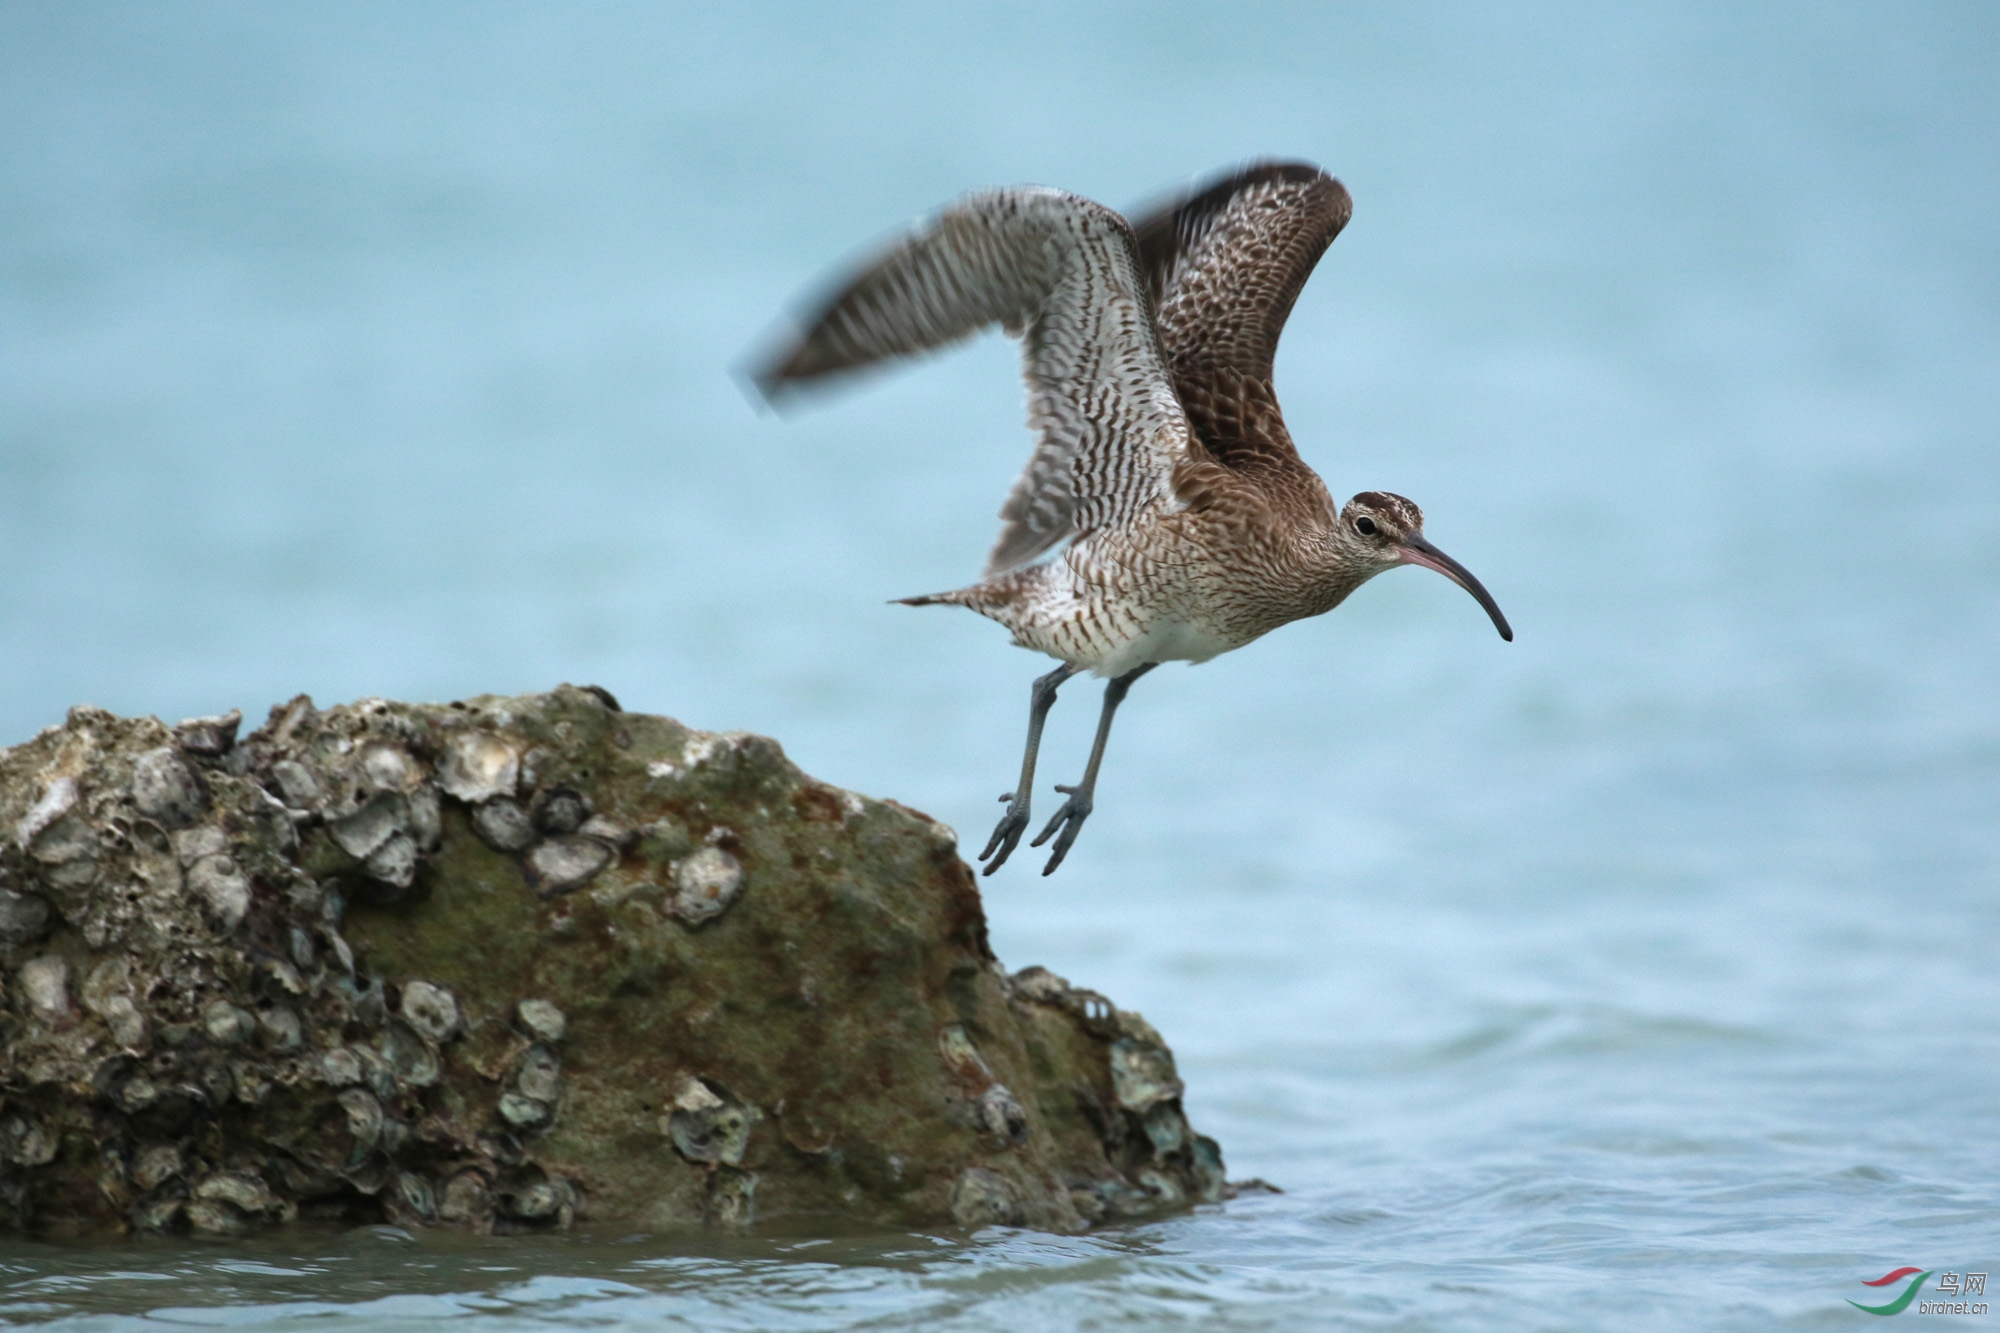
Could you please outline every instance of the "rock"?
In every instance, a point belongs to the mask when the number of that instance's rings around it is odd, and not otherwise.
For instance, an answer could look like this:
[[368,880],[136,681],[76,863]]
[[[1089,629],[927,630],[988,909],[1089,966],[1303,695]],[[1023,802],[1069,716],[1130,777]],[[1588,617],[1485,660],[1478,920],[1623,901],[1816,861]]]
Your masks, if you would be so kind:
[[545,896],[554,896],[570,892],[587,884],[612,862],[613,852],[597,840],[578,836],[557,836],[537,845],[526,859],[539,892]]
[[0,754],[0,1228],[43,1234],[183,1231],[228,1238],[310,1217],[338,1225],[454,1226],[487,1233],[561,1228],[580,1218],[619,1228],[746,1230],[828,1224],[902,1228],[1009,1225],[1068,1232],[1224,1197],[1220,1151],[1187,1124],[1171,1053],[1146,1021],[1040,968],[1006,976],[990,952],[976,881],[941,824],[813,781],[761,736],[696,733],[666,718],[624,713],[602,692],[564,687],[545,694],[425,707],[373,700],[322,710],[301,696],[241,738],[233,714],[168,726],[80,707],[62,724]]
[[131,788],[133,804],[144,814],[170,830],[186,826],[200,814],[205,803],[201,785],[174,749],[163,746],[139,755],[134,766]]
[[151,1191],[182,1174],[183,1168],[181,1154],[176,1146],[169,1144],[159,1144],[144,1149],[139,1155],[132,1171],[132,1183],[143,1191]]
[[501,1095],[497,1108],[502,1118],[510,1125],[518,1129],[527,1129],[543,1124],[552,1117],[549,1105],[518,1091],[511,1090]]
[[105,1022],[113,1040],[117,1045],[128,1050],[138,1050],[146,1044],[148,1032],[146,1020],[131,998],[119,995],[110,1001],[101,1015]]
[[407,889],[414,883],[418,863],[419,849],[416,839],[409,833],[398,831],[374,849],[363,862],[371,879],[398,889]]
[[47,901],[37,895],[0,888],[0,939],[12,944],[32,943],[40,939],[47,931],[50,913]]
[[250,1039],[257,1032],[257,1020],[255,1015],[224,1000],[218,998],[206,1006],[201,1019],[203,1029],[211,1042],[220,1047],[234,1047]]
[[135,1049],[145,1044],[146,1022],[130,995],[130,973],[127,959],[114,955],[97,964],[84,983],[80,996],[85,1008],[105,1021],[115,1043],[127,1049]]
[[271,763],[270,770],[285,804],[290,808],[302,811],[315,811],[324,804],[325,798],[317,780],[306,766],[294,760],[281,758]]
[[177,724],[174,729],[175,739],[182,749],[192,755],[213,759],[227,755],[234,745],[242,717],[240,710],[231,710],[228,714],[188,719]]
[[453,1175],[446,1181],[438,1206],[439,1216],[444,1220],[462,1223],[474,1223],[492,1216],[493,1208],[488,1180],[476,1170],[465,1170]]
[[999,1140],[1006,1143],[1017,1144],[1025,1140],[1028,1122],[1025,1112],[1005,1085],[995,1083],[979,1099],[979,1117],[985,1128]]
[[381,1060],[398,1083],[407,1087],[424,1088],[436,1084],[442,1073],[442,1062],[439,1051],[412,1027],[398,1020],[391,1020],[385,1025],[378,1049]]
[[253,1231],[266,1222],[279,1220],[297,1210],[278,1198],[258,1175],[244,1171],[221,1171],[204,1178],[195,1185],[185,1210],[192,1227],[197,1233],[215,1236],[237,1236]]
[[526,811],[515,801],[504,797],[488,800],[472,813],[472,825],[479,836],[498,851],[509,852],[519,851],[529,846],[535,839],[534,826]]
[[71,1011],[69,995],[69,963],[62,956],[46,956],[31,960],[20,967],[18,975],[18,989],[26,1010],[44,1024],[57,1023],[67,1018]]
[[690,1162],[740,1165],[747,1150],[752,1129],[762,1116],[755,1106],[746,1106],[701,1078],[685,1077],[674,1101],[674,1108],[665,1121],[665,1128],[676,1149]]
[[102,845],[100,837],[87,819],[71,814],[64,814],[44,825],[38,825],[35,811],[22,819],[21,827],[33,827],[37,829],[27,847],[30,857],[44,868],[43,873],[49,885],[60,890],[87,888],[97,875],[96,860]]
[[227,854],[229,838],[221,828],[211,825],[199,825],[172,834],[171,844],[179,863],[188,869],[206,857]]
[[242,922],[250,907],[250,888],[239,867],[228,854],[218,853],[202,857],[188,871],[186,885],[205,900],[214,918],[225,931],[232,930]]
[[343,850],[356,859],[366,858],[381,848],[408,825],[408,799],[398,791],[376,792],[351,813],[331,822],[329,826],[332,838]]
[[319,1060],[321,1076],[331,1087],[344,1087],[360,1083],[365,1073],[360,1058],[354,1051],[344,1047],[335,1047],[321,1053]]
[[352,1147],[344,1161],[345,1169],[352,1169],[362,1164],[381,1139],[384,1122],[384,1115],[379,1100],[366,1089],[350,1088],[338,1094],[336,1101],[345,1116],[346,1128]]
[[705,847],[676,864],[674,870],[675,891],[669,902],[669,911],[691,925],[697,925],[721,914],[733,903],[742,886],[744,870],[734,857],[716,847]]
[[1120,1107],[1143,1114],[1162,1102],[1179,1098],[1184,1090],[1175,1073],[1171,1055],[1162,1044],[1144,1042],[1125,1036],[1114,1043],[1110,1052],[1114,1094]]
[[519,774],[519,756],[514,746],[501,737],[486,732],[466,731],[456,735],[447,744],[439,772],[439,783],[445,793],[467,804],[477,804],[500,796],[511,797],[515,792]]
[[270,1050],[283,1054],[300,1050],[304,1040],[303,1026],[297,1013],[285,1005],[274,1005],[257,1015],[259,1035]]
[[582,793],[566,786],[557,786],[543,791],[533,802],[531,814],[535,828],[544,835],[559,836],[577,832],[593,813],[592,803]]
[[415,1172],[398,1172],[395,1183],[394,1207],[396,1214],[408,1220],[423,1222],[436,1221],[438,1214],[434,1193],[428,1181]]
[[423,769],[400,744],[378,742],[365,745],[360,749],[358,762],[354,767],[360,779],[376,792],[396,792],[409,793],[423,781]]
[[456,1035],[461,1023],[460,1011],[450,991],[426,981],[417,980],[405,984],[402,989],[400,1009],[405,1021],[433,1042],[442,1043]]
[[614,850],[622,849],[634,841],[637,836],[635,832],[601,815],[593,815],[577,829],[579,836],[597,841]]
[[59,776],[44,782],[38,795],[16,824],[16,843],[22,851],[32,851],[44,831],[64,816],[77,801],[79,788],[72,776]]
[[199,1183],[194,1190],[194,1198],[227,1203],[240,1211],[249,1213],[273,1211],[278,1207],[277,1201],[263,1181],[254,1175],[243,1172],[222,1172],[208,1177]]
[[516,1088],[522,1095],[551,1106],[558,1101],[560,1093],[560,1060],[548,1047],[537,1045],[529,1049],[523,1056],[516,1078]]
[[18,1166],[33,1167],[46,1165],[54,1159],[57,1149],[56,1140],[40,1123],[16,1116],[9,1116],[0,1120],[0,1158]]
[[551,1044],[561,1042],[567,1030],[567,1021],[562,1012],[552,1003],[539,999],[524,999],[517,1007],[517,1016],[521,1024],[529,1033],[543,1041]]
[[1021,1207],[1007,1179],[986,1167],[968,1167],[953,1184],[949,1198],[951,1217],[961,1225],[969,1227],[992,1225],[1018,1225],[1021,1220]]

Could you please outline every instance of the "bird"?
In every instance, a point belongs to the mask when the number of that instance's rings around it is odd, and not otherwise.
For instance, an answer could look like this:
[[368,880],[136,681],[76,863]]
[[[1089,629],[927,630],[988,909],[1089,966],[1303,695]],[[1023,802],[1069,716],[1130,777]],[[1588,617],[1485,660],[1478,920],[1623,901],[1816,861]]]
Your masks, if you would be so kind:
[[1160,204],[1134,221],[1089,198],[1040,185],[982,189],[949,204],[827,289],[751,362],[748,376],[769,405],[787,407],[804,389],[966,340],[996,324],[1020,341],[1033,453],[1000,511],[1001,530],[979,582],[955,590],[900,599],[904,604],[964,606],[1008,628],[1015,644],[1056,658],[1058,666],[1034,680],[1020,777],[980,858],[988,876],[1005,864],[1027,829],[1042,729],[1061,684],[1085,670],[1108,680],[1085,772],[1030,847],[1054,841],[1044,875],[1060,867],[1090,813],[1113,718],[1134,682],[1165,661],[1205,662],[1293,621],[1329,612],[1373,576],[1406,564],[1432,569],[1470,593],[1507,642],[1514,633],[1492,596],[1471,572],[1426,539],[1420,507],[1398,494],[1368,489],[1339,504],[1292,444],[1272,383],[1278,337],[1309,275],[1353,212],[1342,183],[1308,161],[1261,160],[1227,171]]

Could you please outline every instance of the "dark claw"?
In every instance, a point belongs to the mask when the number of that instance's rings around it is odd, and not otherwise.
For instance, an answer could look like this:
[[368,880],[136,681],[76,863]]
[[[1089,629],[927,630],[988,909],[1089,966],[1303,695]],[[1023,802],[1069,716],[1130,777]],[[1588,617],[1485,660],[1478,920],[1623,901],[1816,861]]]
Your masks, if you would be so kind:
[[1087,789],[1058,785],[1054,789],[1069,797],[1041,833],[1031,842],[1031,847],[1038,847],[1060,832],[1056,839],[1049,862],[1042,873],[1047,877],[1061,864],[1084,822],[1092,812],[1093,804],[1091,793]]
[[978,856],[979,861],[993,860],[981,872],[985,875],[991,875],[1004,864],[1017,845],[1028,824],[1029,810],[1026,801],[1017,802],[1017,793],[1003,793],[999,799],[1003,801],[1014,802],[998,823],[984,850]]

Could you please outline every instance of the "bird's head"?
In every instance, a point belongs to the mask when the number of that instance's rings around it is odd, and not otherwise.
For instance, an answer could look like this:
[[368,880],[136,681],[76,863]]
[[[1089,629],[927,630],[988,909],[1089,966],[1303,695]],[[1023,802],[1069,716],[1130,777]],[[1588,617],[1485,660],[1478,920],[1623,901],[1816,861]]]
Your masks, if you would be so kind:
[[1363,563],[1375,566],[1375,573],[1403,564],[1420,565],[1442,574],[1470,593],[1485,609],[1503,639],[1511,642],[1514,634],[1491,595],[1470,572],[1423,537],[1423,514],[1415,503],[1402,496],[1384,492],[1368,491],[1356,494],[1341,510],[1337,539]]

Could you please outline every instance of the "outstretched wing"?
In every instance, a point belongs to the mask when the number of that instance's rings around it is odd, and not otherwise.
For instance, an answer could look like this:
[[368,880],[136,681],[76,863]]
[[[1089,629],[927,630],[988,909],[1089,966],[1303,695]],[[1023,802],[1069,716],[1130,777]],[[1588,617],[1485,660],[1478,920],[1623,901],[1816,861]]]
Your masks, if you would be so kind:
[[972,194],[923,224],[801,321],[803,330],[753,374],[766,399],[779,402],[788,391],[871,363],[949,345],[996,323],[1022,337],[1029,424],[1039,437],[1034,453],[1001,511],[1004,527],[988,562],[988,576],[1027,563],[1076,533],[1119,523],[1170,492],[1173,467],[1187,456],[1192,436],[1166,372],[1130,227],[1119,214],[1081,197],[1044,188],[1023,187]]
[[1280,416],[1272,383],[1273,358],[1285,322],[1314,265],[1351,216],[1352,200],[1341,183],[1312,164],[1291,162],[1255,163],[1150,213],[1136,225],[1135,232],[1169,372],[1198,439],[1218,461],[1238,469],[1258,463],[1299,463]]

